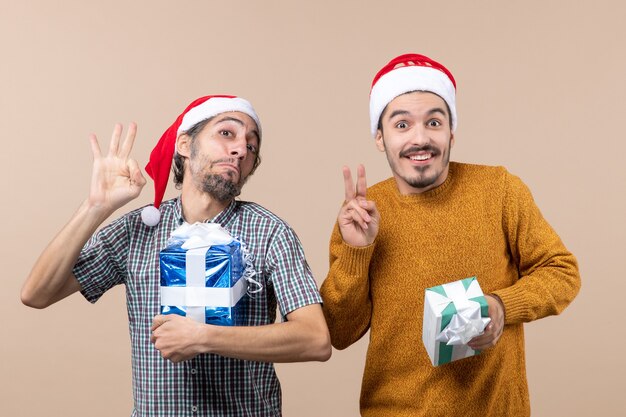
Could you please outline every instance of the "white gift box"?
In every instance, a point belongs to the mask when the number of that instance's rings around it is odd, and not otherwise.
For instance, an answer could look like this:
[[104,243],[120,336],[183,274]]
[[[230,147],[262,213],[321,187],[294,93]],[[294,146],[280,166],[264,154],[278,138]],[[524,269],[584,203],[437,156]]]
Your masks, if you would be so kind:
[[433,365],[437,366],[481,353],[470,348],[467,344],[472,338],[483,333],[486,326],[490,321],[487,302],[475,276],[465,279],[426,289],[425,294],[423,324],[423,342]]

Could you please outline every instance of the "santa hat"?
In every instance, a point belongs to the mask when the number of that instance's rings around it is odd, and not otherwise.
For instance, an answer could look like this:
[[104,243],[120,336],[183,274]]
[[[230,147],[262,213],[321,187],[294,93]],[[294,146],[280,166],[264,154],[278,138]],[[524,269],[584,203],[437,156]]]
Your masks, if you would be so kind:
[[235,96],[223,95],[213,95],[199,98],[192,102],[164,133],[150,155],[150,159],[145,169],[154,182],[155,192],[154,205],[145,207],[141,214],[142,221],[149,226],[154,226],[159,223],[160,217],[159,207],[163,199],[169,176],[175,151],[177,137],[190,129],[198,123],[222,113],[229,112],[241,112],[248,115],[254,120],[261,136],[261,125],[258,117],[251,104],[246,100]]
[[454,78],[448,69],[441,64],[425,56],[416,54],[406,54],[394,58],[377,73],[372,83],[370,94],[370,111],[371,133],[375,138],[380,118],[387,105],[395,98],[405,93],[416,91],[425,91],[435,93],[445,101],[450,109],[451,115],[451,131],[455,131],[457,124],[457,118],[455,101],[456,85]]

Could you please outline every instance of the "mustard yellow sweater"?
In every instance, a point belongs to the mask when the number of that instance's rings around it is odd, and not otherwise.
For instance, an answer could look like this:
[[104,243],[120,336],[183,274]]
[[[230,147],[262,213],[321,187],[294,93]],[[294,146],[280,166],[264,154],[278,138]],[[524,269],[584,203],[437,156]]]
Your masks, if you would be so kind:
[[[330,246],[330,271],[321,289],[325,315],[331,332],[332,344],[339,349],[345,349],[370,330],[370,339],[362,385],[360,405],[362,416],[396,417],[407,416],[530,416],[530,408],[525,366],[523,323],[561,312],[575,297],[581,285],[576,260],[542,216],[526,186],[503,168],[453,163],[444,184],[423,194],[404,196],[399,194],[393,177],[368,188],[367,198],[375,201],[381,215],[379,234],[372,245],[362,248],[351,247],[343,242],[337,225],[332,235]],[[426,288],[476,275],[483,292],[499,295],[505,307],[505,329],[497,345],[475,356],[436,367],[432,367],[422,341],[422,327],[424,292]]]

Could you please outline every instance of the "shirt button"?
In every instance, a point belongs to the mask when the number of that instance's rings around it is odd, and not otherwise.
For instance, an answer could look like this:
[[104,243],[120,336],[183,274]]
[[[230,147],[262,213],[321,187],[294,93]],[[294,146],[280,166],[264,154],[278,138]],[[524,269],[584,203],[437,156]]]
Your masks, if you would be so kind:
[[191,374],[194,374],[194,376],[197,372],[198,371],[194,368],[191,369]]
[[194,412],[194,413],[198,411],[198,407],[194,405],[194,406],[191,407],[192,412]]

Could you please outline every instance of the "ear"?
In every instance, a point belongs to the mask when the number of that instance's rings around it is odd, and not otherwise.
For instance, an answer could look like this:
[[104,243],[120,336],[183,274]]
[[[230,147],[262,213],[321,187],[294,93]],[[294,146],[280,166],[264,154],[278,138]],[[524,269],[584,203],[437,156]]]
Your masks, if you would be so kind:
[[376,145],[379,151],[384,152],[385,152],[385,146],[381,129],[378,129],[375,137]]
[[176,152],[180,155],[189,158],[191,151],[191,142],[192,138],[184,132],[183,134],[179,135],[176,141]]
[[450,148],[452,148],[453,147],[455,142],[455,138],[454,133],[451,132],[450,139]]

